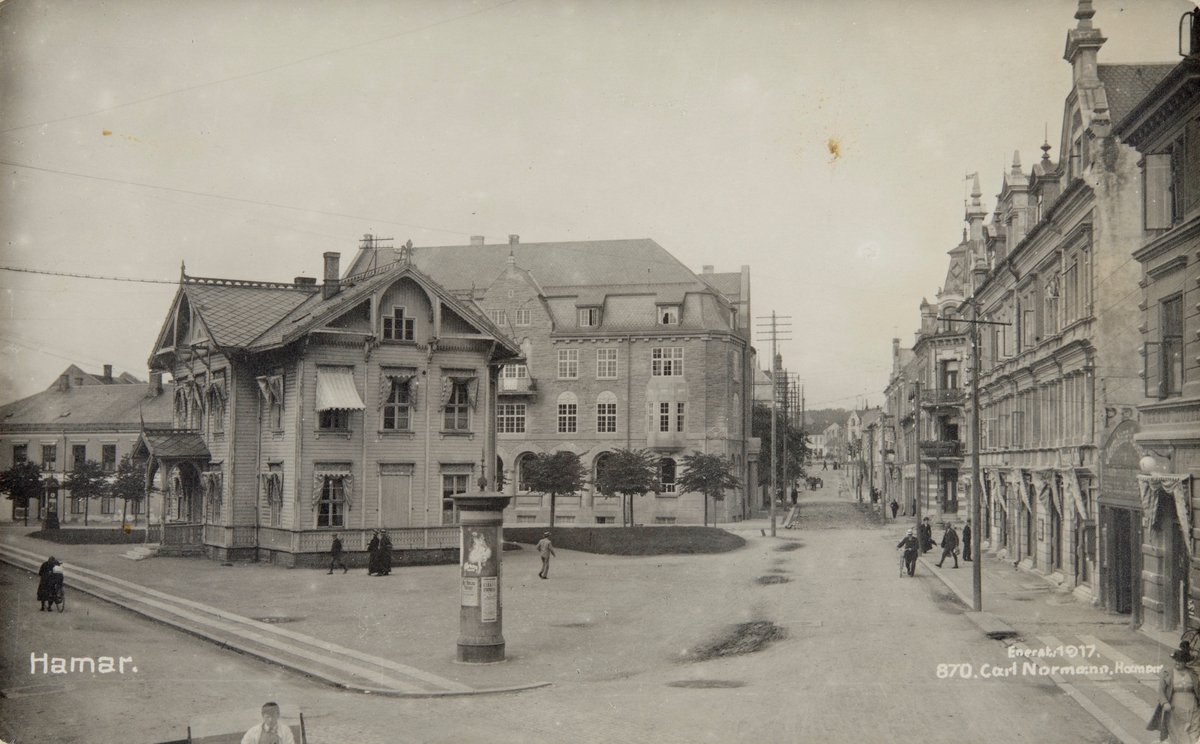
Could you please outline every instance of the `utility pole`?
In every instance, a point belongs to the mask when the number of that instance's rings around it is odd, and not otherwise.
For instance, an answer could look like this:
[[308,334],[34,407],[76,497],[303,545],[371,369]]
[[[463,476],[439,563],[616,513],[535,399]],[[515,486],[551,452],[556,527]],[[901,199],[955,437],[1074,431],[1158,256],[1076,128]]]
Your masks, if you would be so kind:
[[[769,321],[758,324],[761,333],[770,333],[772,367],[771,376],[772,395],[771,418],[771,445],[772,467],[769,500],[769,508],[771,537],[776,537],[776,502],[779,467],[777,428],[778,406],[779,357],[777,351],[778,340],[791,340],[780,338],[780,332],[786,333],[791,324],[783,321],[790,320],[790,316],[779,316],[773,311],[769,317]],[[767,317],[760,317],[760,320],[768,321]]]
[[790,377],[786,369],[782,369],[783,392],[782,396],[783,404],[783,424],[784,430],[781,443],[782,453],[780,457],[782,477],[781,481],[785,505],[789,491],[790,479],[788,472],[788,441],[790,437],[791,422],[790,417],[790,396],[791,390]]
[[916,490],[915,497],[915,514],[916,526],[919,535],[922,518],[922,507],[923,495],[921,491],[921,419],[920,380],[914,380],[915,422],[914,429]]
[[972,339],[971,390],[971,438],[972,496],[971,517],[973,524],[972,565],[973,597],[973,609],[977,612],[982,612],[981,547],[982,538],[981,527],[981,502],[982,492],[980,458],[981,437],[979,427],[980,404],[978,390],[978,382],[981,368],[978,311],[972,300],[972,321],[971,325]]

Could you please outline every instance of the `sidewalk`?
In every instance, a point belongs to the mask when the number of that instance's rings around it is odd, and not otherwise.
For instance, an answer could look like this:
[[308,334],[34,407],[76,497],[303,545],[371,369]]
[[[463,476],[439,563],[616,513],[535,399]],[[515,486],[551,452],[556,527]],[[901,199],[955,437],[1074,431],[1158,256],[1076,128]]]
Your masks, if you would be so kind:
[[[1003,641],[1020,670],[1028,662],[1047,669],[1037,674],[1051,677],[1058,687],[1094,716],[1121,742],[1152,744],[1159,741],[1157,732],[1144,730],[1157,702],[1157,676],[1152,667],[1172,665],[1169,655],[1173,647],[1131,627],[1128,616],[1109,614],[1036,574],[1014,569],[1011,563],[984,556],[981,564],[983,613],[967,612],[967,617],[992,637],[1007,635],[1003,631],[1015,632],[1015,636]],[[950,589],[969,609],[973,606],[973,562],[960,560],[958,570],[948,558],[942,569],[935,566],[942,553],[936,548],[921,557],[916,576],[932,575]],[[1043,655],[1027,657],[1026,652]]]

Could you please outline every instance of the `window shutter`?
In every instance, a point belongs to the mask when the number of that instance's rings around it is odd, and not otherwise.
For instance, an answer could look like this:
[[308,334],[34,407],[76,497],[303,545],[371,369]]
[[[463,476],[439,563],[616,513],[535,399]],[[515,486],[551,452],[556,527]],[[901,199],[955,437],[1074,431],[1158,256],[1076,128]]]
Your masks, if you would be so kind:
[[1145,230],[1164,229],[1171,227],[1171,157],[1170,153],[1157,153],[1144,156],[1144,212]]
[[1184,215],[1189,214],[1200,202],[1200,120],[1192,120],[1187,123],[1186,128],[1184,178]]

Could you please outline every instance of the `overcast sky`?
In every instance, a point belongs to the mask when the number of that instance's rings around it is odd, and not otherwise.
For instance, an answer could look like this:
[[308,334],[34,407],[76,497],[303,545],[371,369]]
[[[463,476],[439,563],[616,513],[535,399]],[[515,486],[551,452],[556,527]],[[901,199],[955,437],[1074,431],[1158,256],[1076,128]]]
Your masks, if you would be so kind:
[[[946,253],[961,239],[966,174],[979,170],[989,207],[1016,149],[1026,169],[1037,160],[1048,127],[1055,160],[1070,67],[1062,55],[1076,0],[837,2],[544,2],[539,0],[406,2],[66,1],[7,0],[0,5],[0,242],[3,267],[177,282],[182,261],[194,276],[273,280],[321,274],[323,251],[341,251],[344,267],[365,232],[423,245],[463,244],[476,233],[492,242],[651,238],[694,270],[751,268],[753,314],[792,316],[791,340],[780,345],[786,366],[805,383],[809,408],[881,402],[890,367],[892,336],[911,346],[922,296],[932,300],[946,274]],[[44,390],[71,361],[97,373],[106,362],[145,379],[147,360],[176,286],[52,277],[0,270],[0,403]],[[1179,0],[1095,0],[1095,24],[1107,36],[1100,63],[1176,62],[1178,18],[1194,4]]]

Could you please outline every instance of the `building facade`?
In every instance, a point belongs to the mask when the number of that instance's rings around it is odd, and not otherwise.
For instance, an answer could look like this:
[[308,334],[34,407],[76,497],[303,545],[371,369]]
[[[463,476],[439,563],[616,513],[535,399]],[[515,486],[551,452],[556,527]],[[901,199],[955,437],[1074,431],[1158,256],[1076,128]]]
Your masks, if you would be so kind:
[[[1141,267],[1141,304],[1142,372],[1146,402],[1139,406],[1140,422],[1123,421],[1105,451],[1104,464],[1122,477],[1123,491],[1139,495],[1140,517],[1132,508],[1123,529],[1141,552],[1126,559],[1123,549],[1113,555],[1125,562],[1114,570],[1132,575],[1133,581],[1114,582],[1110,604],[1144,614],[1144,627],[1165,631],[1200,626],[1196,608],[1200,593],[1195,552],[1195,479],[1200,473],[1200,315],[1196,309],[1200,282],[1200,24],[1190,15],[1190,53],[1157,86],[1114,127],[1115,134],[1141,154],[1143,192],[1140,246],[1133,255]],[[1129,475],[1137,468],[1136,481]]]
[[[735,521],[747,516],[757,472],[749,428],[755,365],[750,339],[750,291],[748,266],[735,273],[716,273],[708,266],[697,276],[651,240],[527,244],[512,236],[507,244],[489,244],[477,237],[467,246],[413,247],[412,263],[464,302],[475,306],[519,348],[524,361],[504,366],[499,375],[496,468],[504,473],[505,491],[515,497],[504,517],[511,523],[547,523],[550,512],[549,497],[529,492],[523,479],[523,466],[533,455],[567,449],[579,455],[591,473],[583,493],[557,498],[555,513],[558,524],[622,524],[622,498],[601,495],[592,484],[610,453],[618,449],[646,449],[660,456],[660,492],[633,499],[632,522],[652,524],[700,524],[705,516],[703,495],[679,492],[675,485],[684,455],[696,452],[728,456],[743,486],[715,504],[717,521]],[[396,260],[395,249],[364,246],[351,268],[352,273]]]
[[[169,428],[171,424],[171,405],[169,396],[163,395],[162,375],[151,375],[150,383],[143,382],[126,372],[114,378],[111,365],[105,365],[103,374],[93,375],[72,364],[44,391],[0,407],[0,471],[27,460],[40,464],[47,487],[41,501],[30,503],[29,519],[41,519],[47,509],[57,511],[61,523],[118,524],[124,519],[136,522],[146,507],[141,504],[126,505],[113,499],[89,500],[75,497],[59,487],[65,476],[81,462],[92,460],[100,463],[105,472],[115,473],[122,456],[132,455],[143,427]],[[18,512],[14,503],[12,518],[25,520],[26,515]]]
[[459,547],[452,495],[482,489],[495,482],[497,397],[501,366],[520,357],[520,349],[473,306],[456,298],[412,265],[406,253],[387,266],[339,277],[339,255],[326,253],[323,285],[301,278],[290,284],[181,276],[180,286],[149,360],[151,369],[171,374],[172,431],[144,431],[137,448],[164,484],[165,500],[159,535],[164,545],[191,545],[218,559],[255,557],[288,565],[319,563],[337,531],[348,551],[364,550],[373,529],[388,528],[394,545],[413,560]]

